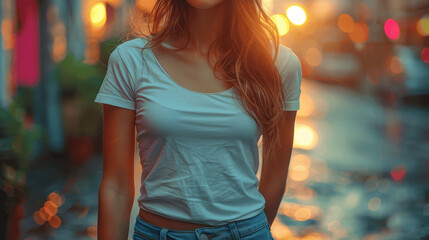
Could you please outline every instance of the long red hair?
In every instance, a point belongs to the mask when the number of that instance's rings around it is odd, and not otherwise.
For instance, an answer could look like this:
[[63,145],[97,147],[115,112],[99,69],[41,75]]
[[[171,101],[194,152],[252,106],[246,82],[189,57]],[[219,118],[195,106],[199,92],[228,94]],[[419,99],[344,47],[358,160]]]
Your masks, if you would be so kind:
[[[261,0],[224,0],[229,2],[230,6],[228,12],[228,24],[224,26],[223,31],[209,48],[207,59],[215,51],[218,60],[213,67],[214,71],[220,74],[225,81],[229,81],[238,91],[239,101],[244,110],[254,119],[262,133],[263,165],[268,166],[271,159],[275,157],[280,145],[280,140],[278,124],[283,115],[282,103],[285,99],[281,78],[275,63],[279,47],[279,33],[275,24],[262,8]],[[189,41],[189,30],[187,26],[188,19],[185,13],[185,9],[188,3],[184,0],[157,0],[151,12],[145,12],[135,7],[131,16],[131,30],[127,35],[127,40],[137,37],[146,37],[151,36],[146,48],[156,46],[180,34],[188,36],[185,46],[177,50],[185,48]],[[147,22],[146,29],[141,23]]]

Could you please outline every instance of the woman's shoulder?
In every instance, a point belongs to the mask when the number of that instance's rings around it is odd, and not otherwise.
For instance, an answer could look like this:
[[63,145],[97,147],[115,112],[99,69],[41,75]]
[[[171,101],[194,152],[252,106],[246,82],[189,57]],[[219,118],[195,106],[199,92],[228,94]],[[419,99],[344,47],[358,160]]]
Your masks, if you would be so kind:
[[281,73],[284,72],[288,72],[292,71],[292,72],[301,67],[301,63],[298,57],[294,51],[290,48],[282,44],[279,44],[278,54],[277,58],[275,62],[277,67]]
[[118,45],[118,47],[130,49],[135,49],[133,48],[139,49],[143,48],[148,42],[148,41],[147,37],[141,36],[143,37],[139,37],[127,40]]
[[127,55],[140,54],[142,49],[144,48],[148,41],[147,39],[143,37],[138,37],[140,38],[136,38],[128,40],[117,45],[115,49],[117,51],[121,53],[119,54],[123,56]]
[[145,59],[143,52],[143,47],[147,44],[147,39],[140,37],[142,38],[135,38],[118,44],[111,54],[111,58],[116,58],[120,59],[127,68],[131,71],[135,71],[143,66]]

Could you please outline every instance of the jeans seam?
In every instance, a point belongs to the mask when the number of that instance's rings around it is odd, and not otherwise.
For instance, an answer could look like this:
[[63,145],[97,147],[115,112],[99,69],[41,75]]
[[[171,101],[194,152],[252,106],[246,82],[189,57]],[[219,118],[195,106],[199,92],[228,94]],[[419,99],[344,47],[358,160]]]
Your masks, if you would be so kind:
[[274,237],[272,235],[271,229],[268,223],[266,227],[269,233],[270,237],[270,239],[274,239]]

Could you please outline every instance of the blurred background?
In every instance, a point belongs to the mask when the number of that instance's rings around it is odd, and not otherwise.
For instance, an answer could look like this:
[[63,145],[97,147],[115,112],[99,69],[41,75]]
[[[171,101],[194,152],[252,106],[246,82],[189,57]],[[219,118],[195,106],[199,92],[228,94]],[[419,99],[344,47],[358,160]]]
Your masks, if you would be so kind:
[[[428,0],[263,0],[264,7],[276,23],[281,34],[281,43],[291,48],[301,60],[303,72],[301,107],[297,114],[294,144],[286,191],[276,219],[272,226],[272,233],[276,240],[362,239],[366,240],[389,239],[429,239],[429,6]],[[132,6],[144,12],[151,10],[154,0],[0,0],[0,107],[0,239],[96,239],[98,188],[101,179],[102,159],[102,106],[93,102],[104,76],[108,57],[115,45],[125,40]],[[140,185],[138,176],[141,170],[136,151],[136,192]],[[130,222],[130,232],[138,212],[135,205]]]

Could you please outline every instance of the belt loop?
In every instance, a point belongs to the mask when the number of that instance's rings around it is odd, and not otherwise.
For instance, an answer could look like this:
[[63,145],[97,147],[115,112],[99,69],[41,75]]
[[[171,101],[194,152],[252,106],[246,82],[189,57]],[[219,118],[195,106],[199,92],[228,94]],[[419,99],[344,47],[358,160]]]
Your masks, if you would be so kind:
[[229,223],[228,226],[230,230],[231,234],[233,238],[231,239],[235,240],[239,240],[239,238],[240,240],[239,235],[236,224],[234,221],[233,223]]
[[166,228],[162,228],[160,232],[160,240],[167,240],[167,231],[170,230]]

